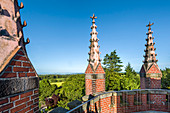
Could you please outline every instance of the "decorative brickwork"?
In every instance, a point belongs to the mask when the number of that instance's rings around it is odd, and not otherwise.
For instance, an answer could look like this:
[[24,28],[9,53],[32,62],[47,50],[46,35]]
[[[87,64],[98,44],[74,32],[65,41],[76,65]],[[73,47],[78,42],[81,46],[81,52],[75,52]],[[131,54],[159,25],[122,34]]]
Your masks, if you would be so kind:
[[138,90],[131,90],[115,91],[111,91],[100,94],[96,94],[95,97],[85,102],[81,105],[80,105],[75,108],[70,108],[73,109],[66,113],[74,113],[80,111],[84,113],[90,113],[88,112],[99,113],[128,113],[146,111],[157,111],[170,112],[170,103],[169,105],[170,99],[168,101],[168,95],[170,95],[169,90],[147,89],[140,89]]
[[93,21],[92,22],[92,27],[91,25],[92,32],[90,33],[91,37],[90,41],[91,43],[89,47],[90,48],[89,57],[89,63],[85,72],[86,76],[85,74],[85,83],[86,91],[86,95],[92,94],[98,92],[104,92],[105,90],[105,73],[102,67],[100,61],[101,63],[99,48],[98,43],[99,39],[97,38],[97,34],[98,34],[96,30],[97,26],[95,24],[95,20],[93,19],[96,19],[95,15],[93,13],[93,17],[91,17]]
[[30,42],[28,38],[27,38],[25,42],[23,31],[23,28],[27,25],[26,21],[21,21],[20,13],[20,9],[24,7],[23,3],[18,4],[18,0],[1,0],[0,5],[0,18],[1,16],[0,23],[0,113],[34,113],[39,112],[39,83],[38,76],[36,72],[27,55],[26,48],[25,46]]
[[36,76],[35,70],[32,65],[30,61],[24,52],[22,48],[20,48],[13,58],[11,60],[4,70],[2,73],[1,71],[0,78],[6,78],[21,77],[25,77]]
[[155,52],[156,48],[154,48],[154,44],[155,44],[153,41],[154,37],[152,37],[153,32],[151,30],[151,25],[154,25],[152,24],[154,23],[150,24],[150,23],[146,26],[149,27],[147,35],[148,36],[146,40],[147,41],[145,53],[144,58],[145,58],[143,62],[144,62],[140,71],[140,79],[141,89],[146,89],[144,88],[151,89],[160,89],[161,87],[161,80],[162,74],[157,64],[157,62],[156,58],[157,54],[155,54]]

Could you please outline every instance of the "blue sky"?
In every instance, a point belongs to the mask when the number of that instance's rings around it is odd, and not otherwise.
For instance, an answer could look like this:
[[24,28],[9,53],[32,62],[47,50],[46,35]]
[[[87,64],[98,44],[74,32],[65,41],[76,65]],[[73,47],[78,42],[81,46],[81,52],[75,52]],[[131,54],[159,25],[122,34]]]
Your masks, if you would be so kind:
[[146,25],[150,21],[155,23],[152,28],[154,39],[156,50],[159,68],[163,69],[166,67],[170,67],[170,9],[170,1],[166,0],[97,0],[30,0],[18,0],[23,2],[25,7],[21,9],[21,13],[22,21],[27,20],[28,26],[24,29],[24,33],[25,39],[29,36],[31,43],[27,47],[28,55],[37,71],[39,74],[54,73],[81,73],[85,72],[88,62],[87,63],[90,41],[89,43],[91,29],[90,28],[92,20],[89,18],[94,14],[98,17],[96,20],[99,42],[102,60],[106,54],[116,50],[122,61],[125,67],[129,61],[133,67],[137,72],[141,69],[144,54],[146,34],[147,30]]

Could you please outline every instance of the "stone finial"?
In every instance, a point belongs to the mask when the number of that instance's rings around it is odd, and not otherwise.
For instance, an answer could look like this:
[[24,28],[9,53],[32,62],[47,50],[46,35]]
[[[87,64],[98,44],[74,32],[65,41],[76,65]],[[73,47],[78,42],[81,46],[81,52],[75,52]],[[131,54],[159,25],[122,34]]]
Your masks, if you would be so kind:
[[97,16],[96,18],[94,13],[92,17],[90,15],[90,19],[91,17],[93,21],[91,22],[95,22],[94,18],[95,19],[97,19]]
[[151,24],[150,21],[148,25],[145,26],[148,27],[150,28],[147,30],[151,30],[151,27],[154,23]]
[[28,38],[27,37],[25,44],[26,45],[30,43],[30,39]]
[[19,8],[20,6],[20,9],[24,8],[23,2],[21,2]]
[[26,27],[27,26],[27,22],[25,21],[24,20],[22,27]]

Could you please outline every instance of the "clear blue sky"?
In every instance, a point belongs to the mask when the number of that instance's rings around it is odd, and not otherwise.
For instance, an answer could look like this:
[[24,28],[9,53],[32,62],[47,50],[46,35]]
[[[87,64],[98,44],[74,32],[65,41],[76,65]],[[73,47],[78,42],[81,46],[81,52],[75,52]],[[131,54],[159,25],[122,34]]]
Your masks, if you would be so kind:
[[81,73],[85,72],[88,62],[87,63],[90,41],[89,43],[91,29],[90,28],[92,22],[90,18],[94,13],[98,17],[96,21],[97,28],[101,55],[102,60],[106,54],[116,50],[122,61],[125,67],[129,61],[133,67],[137,72],[141,69],[144,54],[146,34],[147,30],[146,25],[150,21],[155,23],[152,28],[155,43],[156,50],[159,68],[163,69],[166,67],[170,67],[170,1],[168,0],[18,0],[24,3],[25,8],[21,10],[22,21],[25,20],[27,21],[28,25],[24,30],[24,34],[25,38],[29,37],[31,42],[27,47],[28,55],[37,71],[39,74],[52,73]]

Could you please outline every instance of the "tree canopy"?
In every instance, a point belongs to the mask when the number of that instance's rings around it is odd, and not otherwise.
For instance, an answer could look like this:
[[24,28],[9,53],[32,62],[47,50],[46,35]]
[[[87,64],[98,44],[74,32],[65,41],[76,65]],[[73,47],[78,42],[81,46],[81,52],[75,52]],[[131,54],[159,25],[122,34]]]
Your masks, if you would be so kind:
[[105,71],[108,71],[112,73],[113,72],[120,72],[123,70],[120,68],[124,66],[120,64],[123,62],[121,62],[120,57],[118,57],[117,53],[116,55],[116,50],[114,50],[114,51],[109,54],[111,55],[107,54],[106,55],[104,58],[103,62],[103,66]]
[[105,71],[106,76],[105,81],[106,91],[111,90],[127,90],[138,89],[140,86],[140,77],[131,66],[129,62],[128,64],[125,68],[125,73],[120,72],[123,70],[120,68],[124,66],[120,64],[122,63],[122,62],[116,53],[116,50],[114,50],[114,51],[109,54],[111,55],[107,54],[106,55],[103,62],[103,67]]
[[161,82],[162,88],[166,89],[170,89],[170,68],[164,68],[166,69],[162,70],[162,77]]
[[44,79],[40,81],[39,84],[39,88],[40,100],[45,100],[46,97],[52,96],[52,95],[55,91],[57,88],[57,86],[55,85],[51,85],[49,81],[46,79]]
[[68,103],[75,100],[81,100],[81,97],[85,95],[85,75],[83,74],[79,75],[81,74],[76,74],[78,75],[70,75],[67,79],[62,86],[62,87],[59,92],[61,99],[58,104],[59,107],[68,108],[67,106],[67,102]]

